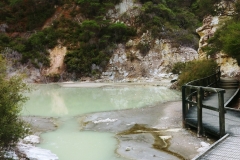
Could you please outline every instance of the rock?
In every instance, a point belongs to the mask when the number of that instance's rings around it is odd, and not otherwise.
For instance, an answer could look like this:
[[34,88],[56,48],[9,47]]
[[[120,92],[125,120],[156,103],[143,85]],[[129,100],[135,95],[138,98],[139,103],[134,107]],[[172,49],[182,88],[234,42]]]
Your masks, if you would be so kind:
[[[207,58],[205,52],[201,48],[207,45],[207,40],[213,36],[217,29],[224,25],[225,24],[227,20],[231,19],[231,18],[234,13],[234,2],[226,1],[221,1],[217,6],[221,11],[218,16],[211,16],[211,15],[204,18],[203,22],[203,26],[199,27],[196,31],[200,36],[199,47],[198,52],[201,59]],[[240,69],[237,63],[236,59],[234,59],[222,52],[216,54],[214,58],[216,59],[216,61],[221,67],[222,76],[233,77],[239,76],[240,74]]]
[[131,149],[131,147],[126,147],[125,151],[130,151]]
[[32,144],[39,144],[40,142],[40,137],[35,135],[30,135],[26,137],[23,139],[23,142],[29,144],[29,143]]
[[30,144],[18,143],[17,146],[18,153],[19,152],[23,155],[25,155],[27,159],[32,160],[58,160],[58,158],[55,154],[51,153],[51,151],[44,149],[42,149],[38,147],[36,147]]
[[196,151],[200,152],[203,152],[207,150],[210,146],[210,144],[205,142],[200,142],[201,147]]
[[0,24],[0,32],[4,32],[5,34],[7,27],[8,29],[8,25],[6,24]]
[[[157,39],[153,41],[150,32],[146,32],[146,33],[142,35],[140,39],[139,38],[133,39],[128,42],[126,47],[123,45],[119,45],[112,56],[109,61],[109,65],[107,66],[106,71],[101,74],[104,79],[110,79],[116,81],[122,81],[125,79],[135,79],[139,77],[145,77],[153,79],[163,79],[172,77],[172,73],[168,73],[174,63],[179,62],[184,62],[193,60],[198,59],[198,55],[197,51],[189,47],[181,47],[177,48],[173,46],[171,41],[160,39],[162,40]],[[137,46],[140,42],[144,42],[150,43],[151,47],[148,53],[144,57],[140,52]]]
[[177,78],[173,79],[169,82],[173,83],[177,81]]

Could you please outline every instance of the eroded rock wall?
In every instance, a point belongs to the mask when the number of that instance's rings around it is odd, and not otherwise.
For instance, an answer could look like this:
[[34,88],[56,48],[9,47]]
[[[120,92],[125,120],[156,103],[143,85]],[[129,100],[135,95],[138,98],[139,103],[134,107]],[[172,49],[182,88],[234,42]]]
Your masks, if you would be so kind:
[[[207,58],[205,52],[201,48],[207,45],[207,40],[213,36],[217,29],[224,25],[231,18],[234,13],[234,2],[230,1],[222,1],[222,2],[218,4],[218,7],[221,12],[220,12],[218,16],[209,16],[205,17],[203,21],[203,25],[195,31],[200,35],[199,47],[198,51],[200,59],[202,59]],[[217,63],[221,66],[222,76],[232,77],[236,77],[240,75],[240,69],[237,63],[236,59],[234,59],[222,52],[216,54],[215,59]]]
[[[115,52],[110,59],[109,64],[106,71],[102,73],[102,78],[104,79],[116,81],[128,81],[151,80],[161,80],[165,78],[173,78],[177,75],[172,75],[170,70],[174,63],[179,62],[184,62],[196,59],[198,58],[198,54],[196,50],[188,47],[182,47],[175,44],[168,40],[162,39],[152,39],[150,33],[144,33],[141,38],[137,38],[133,40],[129,40],[125,45],[119,44]],[[139,43],[144,42],[150,46],[148,53],[141,53],[141,50],[137,47]]]

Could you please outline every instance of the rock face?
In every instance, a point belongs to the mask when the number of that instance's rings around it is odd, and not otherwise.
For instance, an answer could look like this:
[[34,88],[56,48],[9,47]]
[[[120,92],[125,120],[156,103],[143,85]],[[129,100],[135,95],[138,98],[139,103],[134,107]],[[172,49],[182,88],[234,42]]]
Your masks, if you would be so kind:
[[[217,29],[224,25],[225,24],[227,20],[231,19],[231,18],[234,13],[234,3],[229,1],[223,1],[218,4],[219,11],[220,9],[221,11],[218,16],[207,16],[203,21],[203,26],[202,26],[195,31],[200,35],[199,47],[198,51],[200,59],[207,58],[205,52],[201,48],[207,45],[207,40],[213,36]],[[221,66],[222,76],[233,77],[240,75],[240,69],[238,65],[236,60],[221,52],[215,56],[215,58],[217,63]]]
[[[138,80],[142,77],[158,80],[160,80],[167,77],[171,77],[172,73],[170,73],[170,69],[174,63],[179,62],[184,62],[196,59],[198,58],[198,54],[196,50],[188,47],[174,46],[177,45],[168,40],[160,39],[151,39],[151,35],[148,33],[144,33],[141,38],[127,41],[126,45],[119,44],[115,52],[110,59],[109,64],[106,71],[102,73],[102,78],[112,80],[119,81],[123,80],[130,81]],[[145,51],[138,48],[139,44],[149,46],[149,50]]]
[[58,46],[53,49],[49,51],[50,55],[50,67],[43,70],[42,73],[42,74],[47,76],[52,75],[59,75],[63,73],[65,69],[64,60],[65,54],[66,56],[67,48],[65,47]]
[[[196,30],[200,37],[198,52],[192,48],[180,46],[166,39],[153,39],[149,32],[143,33],[140,37],[130,40],[125,44],[118,44],[110,60],[106,69],[102,72],[101,77],[103,80],[110,81],[128,81],[151,80],[161,80],[165,78],[175,78],[176,75],[172,75],[170,72],[174,63],[179,62],[185,62],[200,58],[207,58],[202,49],[207,44],[207,40],[214,35],[215,31],[230,19],[234,12],[234,3],[231,1],[223,1],[218,4],[219,12],[219,16],[207,16],[203,21],[203,26]],[[67,52],[67,48],[57,46],[53,49],[49,50],[51,63],[49,68],[43,68],[37,69],[30,65],[21,66],[20,64],[10,64],[9,74],[13,75],[17,73],[26,73],[28,82],[41,82],[65,80],[72,80],[78,79],[74,76],[65,72],[64,61],[64,57]],[[116,5],[114,9],[108,11],[106,17],[110,18],[113,23],[118,22],[122,22],[129,26],[134,25],[135,18],[139,13],[141,5],[133,0],[123,0],[120,4]],[[240,75],[240,69],[237,64],[236,60],[223,53],[218,53],[215,58],[218,64],[220,65],[223,76],[233,77]],[[69,11],[80,7],[73,5],[70,9],[58,8],[52,19],[48,20],[43,28],[51,25],[54,19],[59,19],[62,14],[66,16]],[[92,70],[102,70],[98,65],[92,64]],[[74,20],[80,24],[83,19],[80,15]],[[4,32],[7,26],[2,24],[0,27],[0,32]],[[6,55],[14,55],[15,51],[6,50]],[[19,59],[18,56],[12,56]],[[13,59],[11,56],[9,62]],[[51,77],[49,79],[45,77]]]

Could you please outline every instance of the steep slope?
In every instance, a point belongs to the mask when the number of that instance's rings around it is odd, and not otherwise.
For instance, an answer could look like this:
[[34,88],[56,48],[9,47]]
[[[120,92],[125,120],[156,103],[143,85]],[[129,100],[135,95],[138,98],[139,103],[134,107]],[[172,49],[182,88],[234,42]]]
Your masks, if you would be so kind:
[[[217,0],[201,1],[194,0],[190,1],[184,1],[178,0],[174,1],[122,0],[116,0],[112,1],[104,0],[95,3],[85,0],[62,0],[49,2],[45,4],[38,1],[29,0],[27,1],[19,0],[13,4],[8,1],[4,1],[0,6],[9,8],[2,13],[8,18],[0,17],[0,49],[3,56],[6,52],[11,57],[16,53],[19,58],[14,60],[10,73],[21,72],[25,72],[28,77],[28,81],[37,82],[43,82],[69,80],[78,80],[87,78],[93,80],[99,79],[111,81],[133,81],[150,79],[160,80],[166,77],[172,76],[171,71],[173,65],[177,62],[186,62],[194,59],[198,59],[197,46],[199,38],[195,31],[204,15],[216,12],[213,7]],[[214,17],[209,19],[204,20],[204,26],[197,30],[201,38],[199,46],[201,47],[205,45],[207,38],[211,36],[216,29],[216,24],[221,23],[223,18],[218,18]],[[236,75],[235,71],[229,71],[239,66],[232,67],[235,62],[227,63],[228,60],[220,60],[226,67],[226,75]],[[22,24],[22,29],[14,28],[13,21],[7,20],[11,17],[16,19],[17,25]],[[24,12],[19,6],[25,6],[29,3],[34,3],[34,6]],[[45,8],[49,6],[47,14],[41,15],[41,7]],[[8,15],[16,9],[16,17]],[[34,23],[35,26],[29,26],[28,20]],[[30,13],[37,16],[31,20]],[[42,17],[38,24],[36,17]],[[199,51],[201,58],[203,53],[200,47]],[[227,5],[222,3],[222,10]],[[232,12],[231,8],[226,14]],[[9,61],[13,61],[10,57]]]
[[[196,30],[196,31],[200,36],[199,47],[198,51],[200,59],[206,58],[207,55],[205,51],[203,51],[203,47],[207,46],[208,42],[208,41],[214,34],[217,30],[227,23],[228,23],[228,20],[232,19],[232,17],[235,13],[234,8],[235,10],[235,1],[222,1],[218,4],[218,8],[221,8],[221,12],[218,15],[214,16],[209,16],[205,17],[203,21],[203,25]],[[213,57],[221,67],[222,75],[223,76],[231,77],[235,77],[240,75],[240,68],[237,63],[236,59],[233,58],[223,52],[220,52]]]

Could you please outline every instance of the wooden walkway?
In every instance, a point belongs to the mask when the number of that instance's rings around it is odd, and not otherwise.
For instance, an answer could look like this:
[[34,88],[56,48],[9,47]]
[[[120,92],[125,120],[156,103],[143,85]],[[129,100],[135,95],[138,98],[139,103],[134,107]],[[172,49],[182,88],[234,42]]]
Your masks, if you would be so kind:
[[[232,136],[227,135],[215,143],[206,151],[193,159],[191,160],[239,160],[240,158],[240,135],[230,135]],[[239,130],[240,128],[240,127],[238,128]]]
[[[240,158],[240,111],[233,109],[229,107],[234,97],[238,98],[239,87],[232,87],[227,87],[223,89],[225,89],[224,98],[224,107],[226,112],[225,115],[225,129],[226,135],[212,145],[210,147],[208,150],[195,157],[193,160],[239,160]],[[219,112],[205,108],[202,108],[202,120],[203,134],[207,133],[216,136],[221,137],[220,130],[219,116]],[[188,109],[185,119],[186,125],[191,126],[197,128],[198,126],[198,113],[197,106],[193,106]],[[202,100],[202,104],[206,106],[210,106],[217,109],[219,107],[218,94],[214,93]]]
[[[202,111],[203,118],[202,119],[203,127],[204,131],[203,132],[211,134],[217,136],[219,136],[219,116],[218,112],[211,110],[203,108]],[[240,127],[240,112],[232,109],[225,106],[226,111],[225,116],[225,129],[226,133],[232,133],[231,129],[233,125],[234,126],[239,125]],[[191,107],[188,112],[186,116],[186,121],[188,126],[189,125],[193,127],[197,127],[198,120],[197,119],[197,107]],[[217,108],[218,107],[217,94],[213,94],[213,95],[208,97],[207,99],[203,100],[203,104],[206,105],[210,105]],[[229,101],[236,92],[236,89],[225,89],[224,100],[224,105],[232,101]]]

